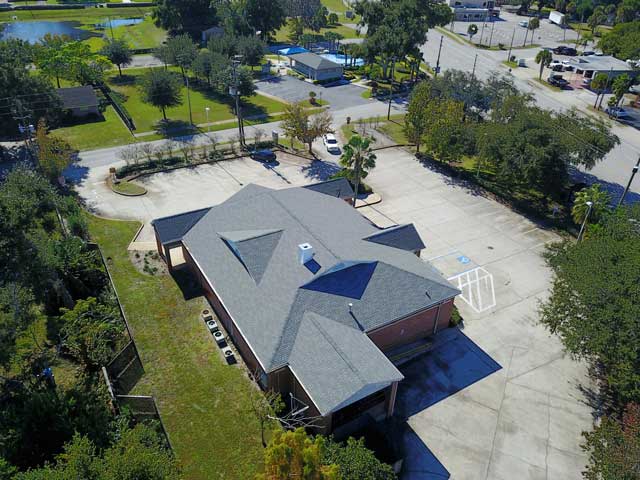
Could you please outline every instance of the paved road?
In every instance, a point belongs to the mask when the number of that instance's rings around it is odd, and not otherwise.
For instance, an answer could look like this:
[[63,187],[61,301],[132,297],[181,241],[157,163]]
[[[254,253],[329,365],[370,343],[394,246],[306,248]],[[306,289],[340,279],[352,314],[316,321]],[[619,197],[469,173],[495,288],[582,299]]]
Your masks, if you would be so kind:
[[[598,181],[606,185],[616,194],[620,193],[623,187],[627,183],[631,170],[640,154],[640,133],[632,127],[614,124],[612,128],[613,132],[620,137],[621,143],[607,155],[605,159],[589,172],[582,172],[579,176],[590,182]],[[596,100],[594,94],[587,90],[555,92],[530,80],[536,76],[537,65],[533,62],[537,49],[515,49],[512,54],[519,58],[526,58],[530,69],[516,69],[513,73],[515,84],[523,91],[532,93],[540,107],[561,111],[574,107],[584,110]],[[444,36],[440,65],[442,70],[453,69],[472,71],[475,60],[476,66],[476,73],[479,78],[485,79],[495,72],[508,73],[508,68],[501,63],[508,57],[506,51],[492,51],[478,49]],[[428,42],[422,47],[426,62],[435,67],[436,63],[441,33],[434,31],[429,34]],[[555,46],[557,43],[541,37],[540,42],[543,46]],[[640,193],[640,178],[637,178],[631,190]]]
[[[79,164],[67,174],[73,177],[86,176],[87,168],[102,167],[119,163],[119,152],[127,146],[120,146],[97,150],[81,152]],[[346,118],[350,116],[353,120],[375,116],[386,116],[388,105],[375,100],[370,100],[365,104],[345,109],[336,109],[331,111],[333,118],[333,125],[336,130],[346,123]],[[277,131],[281,133],[280,122],[273,122],[254,126],[245,126],[245,133],[248,139],[252,137],[254,129],[260,129],[268,134],[272,131]],[[210,133],[219,142],[225,142],[238,135],[236,128]],[[405,102],[400,99],[392,105],[392,114],[401,112],[405,110]],[[203,145],[209,141],[207,134],[200,134],[193,137],[197,145]],[[148,143],[159,145],[166,140],[156,140]]]

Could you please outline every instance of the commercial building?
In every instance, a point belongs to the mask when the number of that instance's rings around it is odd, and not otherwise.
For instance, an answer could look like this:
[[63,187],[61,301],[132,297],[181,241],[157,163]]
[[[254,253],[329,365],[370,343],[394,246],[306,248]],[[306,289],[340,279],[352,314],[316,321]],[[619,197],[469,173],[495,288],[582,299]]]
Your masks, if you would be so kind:
[[57,89],[56,92],[62,102],[62,108],[72,116],[78,118],[86,117],[92,115],[99,115],[99,100],[95,92],[93,86],[89,86],[70,87]]
[[493,8],[496,6],[494,0],[448,0],[448,6],[452,9],[454,16],[454,20],[459,21],[482,21],[487,20],[491,17],[498,15],[499,11]]
[[159,252],[172,270],[174,259],[181,258],[201,285],[210,304],[251,372],[262,387],[280,392],[292,415],[313,419],[318,432],[344,434],[366,421],[383,419],[393,414],[397,387],[403,376],[390,359],[391,352],[435,334],[448,326],[455,296],[459,293],[439,272],[417,255],[425,246],[413,225],[401,225],[385,229],[378,228],[345,201],[353,194],[335,183],[277,190],[250,184],[220,205],[153,221]]
[[575,69],[577,74],[581,74],[586,78],[591,78],[600,73],[607,74],[610,78],[614,78],[623,74],[626,74],[633,78],[640,74],[640,70],[635,70],[627,63],[612,56],[607,56],[592,55],[588,56],[578,56],[570,59],[571,64]]

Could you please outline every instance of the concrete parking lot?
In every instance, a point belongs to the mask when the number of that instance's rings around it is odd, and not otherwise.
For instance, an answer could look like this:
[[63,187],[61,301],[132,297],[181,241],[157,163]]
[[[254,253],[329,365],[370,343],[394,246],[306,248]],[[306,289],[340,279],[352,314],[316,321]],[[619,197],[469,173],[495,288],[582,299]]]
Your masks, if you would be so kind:
[[399,389],[399,402],[407,413],[410,428],[408,443],[415,447],[414,434],[424,443],[420,454],[408,457],[404,463],[410,479],[446,478],[448,474],[454,479],[579,479],[585,462],[580,432],[591,428],[590,410],[580,388],[589,385],[586,367],[565,355],[559,340],[537,323],[536,307],[549,288],[551,275],[540,256],[546,243],[559,240],[558,236],[475,191],[422,165],[410,153],[395,149],[379,151],[376,168],[366,180],[383,197],[383,203],[359,210],[381,226],[414,221],[427,246],[421,257],[430,261],[463,292],[456,303],[464,318],[464,341],[440,346],[405,373],[409,382]]
[[327,87],[320,85],[315,85],[290,76],[286,76],[272,77],[267,80],[261,81],[256,84],[259,91],[281,98],[289,102],[296,102],[309,99],[309,92],[314,91],[318,96],[318,98],[329,102],[329,108],[343,109],[366,104],[370,101],[361,97],[364,90],[363,88],[355,85],[349,84]]
[[[478,192],[419,163],[414,156],[398,148],[378,151],[377,166],[366,180],[383,199],[382,203],[358,210],[380,226],[413,222],[427,244],[421,258],[432,263],[463,292],[456,302],[465,320],[461,331],[449,330],[438,339],[431,352],[402,367],[407,379],[398,391],[398,414],[406,419],[404,476],[411,480],[442,479],[578,479],[585,463],[580,432],[592,428],[591,412],[580,387],[589,386],[586,366],[566,356],[558,339],[537,323],[536,305],[546,294],[552,277],[540,256],[546,243],[557,241],[559,237]],[[108,216],[144,220],[219,203],[251,181],[274,189],[310,183],[327,177],[337,166],[330,162],[313,162],[282,156],[279,165],[271,169],[248,158],[150,176],[142,182],[150,193],[142,197],[132,198],[117,196],[103,185],[107,167],[90,169],[77,190],[96,212]],[[154,248],[150,229],[145,229],[140,240]]]

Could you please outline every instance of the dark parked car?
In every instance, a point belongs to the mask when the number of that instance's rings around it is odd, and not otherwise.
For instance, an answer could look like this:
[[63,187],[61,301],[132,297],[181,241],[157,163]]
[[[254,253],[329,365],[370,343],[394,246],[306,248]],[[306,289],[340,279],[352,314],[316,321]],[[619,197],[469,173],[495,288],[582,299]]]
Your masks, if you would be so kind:
[[253,159],[264,163],[268,163],[276,161],[276,155],[272,150],[268,149],[264,149],[262,150],[256,150],[251,153],[250,156]]
[[570,83],[561,76],[563,75],[551,75],[548,79],[547,81],[549,84],[563,89],[565,87]]
[[585,51],[580,55],[583,56],[591,56],[595,55],[595,51]]
[[577,54],[577,50],[575,48],[564,46],[559,46],[553,49],[553,53],[560,55],[563,55],[574,56]]
[[608,107],[605,111],[609,116],[610,118],[621,119],[627,119],[631,118],[629,113],[625,108],[621,107]]

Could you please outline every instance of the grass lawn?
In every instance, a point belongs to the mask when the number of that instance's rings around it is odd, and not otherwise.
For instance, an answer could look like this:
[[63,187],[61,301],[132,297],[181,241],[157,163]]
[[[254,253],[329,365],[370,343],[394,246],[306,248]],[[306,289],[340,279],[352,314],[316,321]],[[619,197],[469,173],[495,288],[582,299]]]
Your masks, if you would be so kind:
[[[115,90],[123,94],[126,98],[124,105],[134,120],[137,132],[153,131],[162,117],[160,110],[153,106],[142,102],[136,83],[137,78],[144,74],[145,69],[127,69],[123,76],[124,80],[119,79],[117,72],[108,78],[109,85]],[[195,124],[205,124],[207,119],[205,107],[210,107],[209,122],[215,122],[235,119],[231,108],[232,102],[231,97],[219,94],[209,89],[192,84],[190,95],[191,101],[193,120]],[[255,95],[249,99],[243,99],[243,113],[245,117],[263,116],[266,120],[270,114],[284,111],[285,104],[276,100],[259,95]],[[178,124],[189,121],[189,110],[187,100],[186,86],[183,90],[183,104],[167,110],[167,117]]]
[[[350,19],[346,18],[345,13],[349,8],[344,4],[342,0],[321,0],[321,4],[325,6],[330,12],[334,12],[338,14],[341,22],[345,23],[358,23],[359,17],[354,14],[354,18]],[[354,9],[350,9],[352,11]]]
[[81,150],[87,150],[110,147],[134,142],[134,138],[122,122],[112,106],[109,106],[104,113],[104,121],[87,123],[66,127],[58,128],[51,132],[64,139],[74,148]]
[[178,460],[183,468],[183,478],[187,480],[232,479],[243,480],[252,479],[262,462],[262,449],[258,423],[251,416],[248,400],[250,388],[254,388],[241,369],[224,363],[216,345],[198,315],[204,305],[201,297],[186,301],[173,278],[167,275],[149,276],[141,273],[132,265],[127,252],[127,245],[139,227],[139,223],[109,220],[88,216],[88,223],[92,238],[100,245],[105,256],[109,259],[111,274],[128,318],[146,372],[132,394],[154,394]]
[[[160,45],[167,37],[166,31],[158,27],[156,27],[151,17],[146,17],[143,22],[133,25],[127,25],[113,28],[113,34],[115,38],[120,38],[125,39],[131,48],[136,49],[154,48]],[[90,44],[93,51],[99,51],[105,43],[104,39],[99,37],[93,37],[85,41]],[[111,31],[107,28],[104,32],[105,36],[111,36]]]
[[135,183],[127,181],[119,181],[121,182],[111,184],[111,188],[116,192],[124,195],[135,196],[139,196],[144,194],[148,191],[145,188]]
[[[358,38],[358,35],[355,29],[346,26],[341,24],[336,25],[327,28],[323,28],[318,32],[313,32],[312,30],[305,28],[304,33],[314,34],[319,33],[317,34],[323,35],[330,31],[333,32],[338,33],[344,37],[342,38]],[[275,32],[275,42],[289,42],[289,35],[290,31],[289,26],[289,21],[285,25]]]

